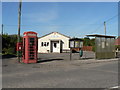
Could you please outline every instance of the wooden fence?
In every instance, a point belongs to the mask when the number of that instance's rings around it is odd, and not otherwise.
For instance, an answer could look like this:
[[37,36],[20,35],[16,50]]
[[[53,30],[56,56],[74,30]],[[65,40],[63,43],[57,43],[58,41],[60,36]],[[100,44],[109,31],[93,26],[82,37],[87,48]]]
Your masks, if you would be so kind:
[[93,46],[83,46],[82,50],[83,48],[83,51],[92,51],[93,50]]
[[[92,51],[93,50],[93,46],[83,46],[82,50],[85,51]],[[79,51],[81,49],[79,48],[74,48],[71,50],[75,51]]]

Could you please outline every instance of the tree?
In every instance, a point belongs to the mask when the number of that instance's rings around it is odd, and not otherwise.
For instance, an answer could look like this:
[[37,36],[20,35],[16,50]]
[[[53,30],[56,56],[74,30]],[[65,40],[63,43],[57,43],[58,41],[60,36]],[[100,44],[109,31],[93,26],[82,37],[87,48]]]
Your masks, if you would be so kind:
[[90,38],[86,37],[84,39],[84,46],[90,46]]
[[[13,35],[3,34],[2,37],[2,54],[16,54],[16,47],[17,39],[17,35]],[[22,42],[22,38],[21,36],[21,40]]]

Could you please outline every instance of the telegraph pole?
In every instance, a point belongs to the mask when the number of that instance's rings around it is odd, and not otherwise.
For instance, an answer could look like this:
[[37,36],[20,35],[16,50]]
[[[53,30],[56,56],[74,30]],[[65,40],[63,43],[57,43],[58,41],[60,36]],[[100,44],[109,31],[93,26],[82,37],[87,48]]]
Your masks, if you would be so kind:
[[2,30],[1,34],[3,35],[3,23],[2,26]]
[[[20,30],[21,18],[21,12],[22,0],[20,0],[19,4],[18,13],[18,41],[17,41],[19,45],[20,41]],[[20,51],[18,51],[18,62],[20,62]]]
[[104,30],[106,36],[106,22],[104,20]]

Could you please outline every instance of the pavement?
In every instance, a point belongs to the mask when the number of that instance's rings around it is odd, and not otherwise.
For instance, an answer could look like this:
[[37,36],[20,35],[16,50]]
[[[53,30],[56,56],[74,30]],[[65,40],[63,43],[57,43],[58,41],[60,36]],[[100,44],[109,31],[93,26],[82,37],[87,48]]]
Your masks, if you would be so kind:
[[117,87],[118,85],[118,63],[119,59],[118,58],[112,59],[98,60],[94,59],[94,53],[92,52],[85,52],[88,53],[81,58],[83,59],[79,59],[79,57],[77,53],[73,54],[73,57],[71,61],[69,58],[69,53],[55,54],[38,54],[39,60],[38,58],[39,62],[36,64],[22,64],[17,62],[17,58],[15,58],[3,59],[2,68],[3,72],[2,77],[2,84],[3,88],[106,88]]

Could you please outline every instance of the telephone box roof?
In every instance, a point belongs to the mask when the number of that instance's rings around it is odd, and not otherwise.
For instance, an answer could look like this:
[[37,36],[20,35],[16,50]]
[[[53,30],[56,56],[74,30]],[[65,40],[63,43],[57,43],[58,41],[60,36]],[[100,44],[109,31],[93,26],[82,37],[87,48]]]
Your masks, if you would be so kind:
[[29,32],[25,32],[22,34],[36,34],[38,33],[31,31],[27,31]]
[[103,35],[95,34],[91,34],[93,35],[87,35],[85,36],[96,37],[100,37],[111,38],[115,38],[115,36],[111,36]]

